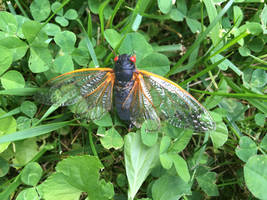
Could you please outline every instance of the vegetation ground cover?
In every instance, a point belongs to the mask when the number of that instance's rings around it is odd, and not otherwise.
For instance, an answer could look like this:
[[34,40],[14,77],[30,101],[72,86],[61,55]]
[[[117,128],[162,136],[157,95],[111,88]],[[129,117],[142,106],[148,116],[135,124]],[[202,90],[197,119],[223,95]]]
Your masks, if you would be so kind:
[[[62,199],[68,200],[79,199],[153,200],[200,199],[267,199],[267,138],[266,134],[267,98],[266,92],[267,80],[267,4],[260,0],[189,0],[141,0],[133,1],[67,0],[63,1],[47,0],[0,1],[0,175],[0,200],[13,199],[22,200],[43,199],[47,200]],[[76,69],[100,67],[114,67],[114,53],[119,54],[137,54],[137,68],[152,72],[170,79],[178,84],[199,100],[209,111],[216,124],[216,130],[200,133],[191,130],[174,127],[163,121],[159,130],[152,133],[146,133],[146,122],[140,129],[134,128],[129,133],[127,125],[118,118],[115,112],[111,112],[99,120],[87,121],[80,118],[72,112],[72,108],[42,105],[33,97],[46,81],[60,74]]]

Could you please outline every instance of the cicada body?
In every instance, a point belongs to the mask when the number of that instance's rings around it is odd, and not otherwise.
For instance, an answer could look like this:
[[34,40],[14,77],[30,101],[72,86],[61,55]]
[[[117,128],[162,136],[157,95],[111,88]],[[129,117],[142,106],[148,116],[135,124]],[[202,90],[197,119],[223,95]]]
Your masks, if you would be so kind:
[[56,103],[62,106],[73,105],[73,111],[81,116],[91,120],[99,119],[113,108],[114,103],[117,113],[120,119],[131,123],[137,127],[140,127],[144,121],[150,121],[155,127],[159,127],[161,120],[165,120],[174,126],[184,128],[190,128],[196,131],[201,132],[215,129],[215,124],[207,110],[193,97],[187,92],[175,83],[158,75],[142,70],[138,70],[135,65],[135,56],[125,54],[114,57],[115,65],[114,69],[108,68],[90,68],[72,71],[61,75],[49,81],[50,87],[40,96],[45,96],[41,102],[48,104],[52,104]]

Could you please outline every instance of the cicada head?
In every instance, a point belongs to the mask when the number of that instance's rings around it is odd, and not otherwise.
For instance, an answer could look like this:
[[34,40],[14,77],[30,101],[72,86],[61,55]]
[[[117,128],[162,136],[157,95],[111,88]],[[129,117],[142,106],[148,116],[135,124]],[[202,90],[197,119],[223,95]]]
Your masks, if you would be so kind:
[[114,58],[115,64],[115,73],[116,71],[129,70],[135,70],[135,56],[131,56],[126,54],[122,54],[122,55],[117,56]]
[[114,59],[115,63],[114,73],[115,71],[116,78],[117,80],[122,81],[128,81],[132,79],[133,72],[137,71],[136,70],[135,63],[136,59],[135,56],[127,55],[128,54],[123,54],[118,56],[117,55]]

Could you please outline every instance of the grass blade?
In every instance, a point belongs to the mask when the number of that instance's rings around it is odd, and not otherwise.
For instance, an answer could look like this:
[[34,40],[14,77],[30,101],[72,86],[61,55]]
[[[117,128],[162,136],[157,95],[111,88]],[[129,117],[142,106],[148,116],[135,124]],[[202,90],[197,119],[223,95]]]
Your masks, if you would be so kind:
[[27,129],[20,131],[15,132],[11,134],[5,135],[1,137],[0,138],[0,144],[7,142],[12,142],[25,139],[34,137],[42,135],[53,131],[71,124],[73,122],[71,121],[68,121],[64,122],[52,123],[50,124],[42,125],[35,127]]
[[115,17],[115,16],[122,4],[122,2],[123,4],[125,0],[119,0],[116,5],[114,9],[113,10],[111,17],[108,23],[110,26],[111,29],[113,25],[113,21]]
[[0,95],[6,95],[21,96],[30,96],[34,94],[35,93],[41,89],[38,88],[14,88],[16,89],[0,90]]
[[100,5],[99,10],[100,27],[101,31],[102,41],[104,38],[104,10],[106,6],[107,6],[110,1],[111,0],[107,0],[105,1]]
[[94,50],[93,45],[89,37],[88,38],[88,34],[87,34],[85,29],[82,23],[79,19],[76,19],[77,23],[81,26],[83,34],[84,34],[86,40],[86,44],[91,57],[95,66],[95,67],[99,67],[99,64]]
[[222,17],[227,11],[231,6],[233,4],[233,0],[230,0],[220,12],[212,22],[207,28],[205,31],[200,34],[198,38],[193,44],[182,57],[172,68],[166,76],[167,77],[169,77],[171,75],[176,74],[178,69],[183,62],[189,57],[192,52],[207,36],[210,32],[216,25]]

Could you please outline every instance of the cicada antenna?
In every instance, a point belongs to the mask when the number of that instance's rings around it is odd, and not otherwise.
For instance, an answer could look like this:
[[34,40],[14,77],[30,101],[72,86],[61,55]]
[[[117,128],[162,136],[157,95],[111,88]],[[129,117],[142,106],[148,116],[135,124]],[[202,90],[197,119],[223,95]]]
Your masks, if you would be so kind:
[[136,56],[136,51],[134,50],[133,49],[131,55],[134,56]]
[[115,51],[108,45],[109,50],[110,49],[114,56],[115,58],[117,56]]

